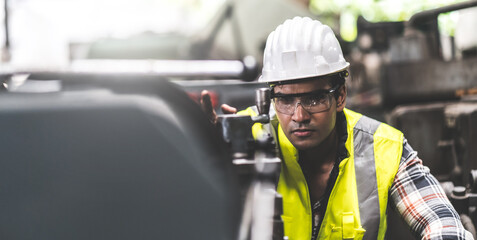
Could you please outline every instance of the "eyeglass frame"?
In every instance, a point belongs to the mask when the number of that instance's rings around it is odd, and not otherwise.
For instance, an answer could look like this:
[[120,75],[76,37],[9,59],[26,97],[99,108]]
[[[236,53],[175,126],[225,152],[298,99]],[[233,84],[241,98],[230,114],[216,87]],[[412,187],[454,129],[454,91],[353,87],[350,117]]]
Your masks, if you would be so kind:
[[[339,84],[327,90],[323,89],[319,89],[314,91],[304,93],[288,94],[275,93],[274,89],[275,88],[271,87],[271,95],[270,97],[274,104],[275,106],[277,101],[273,100],[278,97],[289,97],[298,98],[298,97],[314,95],[323,94],[329,96],[332,94],[336,97],[334,98],[337,99],[336,93],[339,88],[341,88],[342,84]],[[286,113],[279,111],[276,106],[275,109],[276,111],[287,115],[293,115],[295,112],[298,105],[299,103],[303,108],[303,109],[309,113],[317,113],[324,112],[330,109],[332,104],[331,103],[327,109],[326,109],[315,112],[311,112],[310,110],[306,109],[304,105],[302,104],[301,100],[297,101],[296,101],[294,109],[292,113]]]

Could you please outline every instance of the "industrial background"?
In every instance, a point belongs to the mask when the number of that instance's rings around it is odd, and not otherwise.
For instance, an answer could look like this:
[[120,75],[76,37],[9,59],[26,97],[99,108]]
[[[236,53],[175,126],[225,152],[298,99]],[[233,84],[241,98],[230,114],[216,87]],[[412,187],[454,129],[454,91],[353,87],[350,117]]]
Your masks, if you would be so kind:
[[[332,0],[235,0],[2,0],[0,39],[1,46],[0,89],[1,162],[0,185],[0,213],[0,238],[21,239],[31,238],[50,239],[127,239],[139,236],[145,239],[160,237],[179,239],[197,237],[219,239],[236,235],[243,203],[240,199],[242,180],[229,176],[236,172],[225,151],[216,150],[223,143],[219,133],[210,135],[208,123],[196,103],[203,88],[210,91],[213,105],[220,114],[219,105],[225,102],[240,109],[255,104],[255,89],[266,85],[258,83],[264,45],[269,32],[286,19],[296,16],[307,16],[330,25],[338,37],[347,61],[351,62],[347,106],[402,130],[425,164],[438,179],[461,216],[464,224],[475,236],[477,194],[477,1],[433,0]],[[388,239],[412,239],[401,219],[390,210]],[[184,192],[178,191],[153,182],[175,182]],[[191,231],[185,231],[177,226],[180,221],[189,222]],[[169,223],[158,230],[153,222]],[[111,187],[118,182],[125,183],[123,188]],[[206,214],[212,220],[202,221]],[[192,202],[184,200],[192,194]],[[164,140],[173,134],[176,138]],[[113,166],[114,172],[105,171]],[[150,191],[160,188],[161,192]]]

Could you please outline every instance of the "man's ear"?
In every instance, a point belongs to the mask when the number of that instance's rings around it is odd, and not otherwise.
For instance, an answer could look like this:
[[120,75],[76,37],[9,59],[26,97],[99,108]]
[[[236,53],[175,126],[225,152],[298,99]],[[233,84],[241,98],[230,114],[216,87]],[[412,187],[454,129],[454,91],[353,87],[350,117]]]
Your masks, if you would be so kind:
[[343,86],[339,88],[338,93],[339,94],[337,100],[337,112],[341,112],[345,108],[346,102],[347,91],[346,86],[344,83]]

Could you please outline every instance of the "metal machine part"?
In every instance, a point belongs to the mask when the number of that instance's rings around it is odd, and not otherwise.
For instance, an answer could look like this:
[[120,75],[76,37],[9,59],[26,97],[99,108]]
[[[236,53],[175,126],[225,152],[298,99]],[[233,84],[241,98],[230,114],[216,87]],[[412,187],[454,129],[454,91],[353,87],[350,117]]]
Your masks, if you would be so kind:
[[219,127],[221,130],[225,141],[230,144],[231,148],[232,156],[235,159],[252,159],[255,148],[251,128],[256,123],[269,123],[270,95],[270,89],[266,88],[261,88],[256,90],[256,106],[260,114],[256,116],[238,115],[219,115],[217,120]]
[[441,60],[431,59],[424,61],[419,61],[405,62],[397,64],[389,64],[384,67],[382,87],[382,96],[385,105],[394,106],[398,104],[406,104],[420,102],[425,102],[451,100],[457,100],[460,96],[465,94],[468,89],[474,89],[477,85],[477,60],[475,57],[459,61],[445,62]]
[[261,88],[256,90],[256,105],[260,116],[261,115],[268,115],[270,108],[270,106],[271,92],[269,88]]
[[259,114],[255,116],[225,115],[220,115],[217,122],[223,134],[224,139],[230,145],[233,161],[239,173],[240,181],[242,189],[249,189],[243,193],[244,205],[241,227],[239,233],[239,240],[259,240],[268,239],[281,240],[286,239],[283,234],[283,222],[281,218],[282,211],[281,197],[276,191],[277,180],[280,172],[281,162],[278,156],[275,144],[272,136],[264,135],[256,136],[252,136],[252,126],[256,123],[261,123],[266,124],[270,122],[269,114],[271,98],[269,88],[261,88],[256,90],[256,107]]
[[468,192],[468,188],[461,186],[453,186],[451,193],[447,195],[453,205],[460,216],[463,225],[465,229],[469,231],[475,239],[477,237],[477,233],[474,222],[476,222],[477,214],[476,210],[477,204],[477,193]]
[[469,182],[470,190],[472,191],[476,191],[477,193],[477,170],[473,169],[475,170],[471,170],[469,176]]
[[475,160],[477,157],[477,151],[473,146],[477,145],[477,106],[477,102],[462,102],[440,102],[436,103],[404,106],[397,107],[392,113],[390,119],[390,124],[403,131],[410,144],[419,152],[419,156],[430,169],[433,174],[441,181],[447,181],[452,180],[458,185],[468,186],[468,177],[471,169],[477,169],[477,164]]

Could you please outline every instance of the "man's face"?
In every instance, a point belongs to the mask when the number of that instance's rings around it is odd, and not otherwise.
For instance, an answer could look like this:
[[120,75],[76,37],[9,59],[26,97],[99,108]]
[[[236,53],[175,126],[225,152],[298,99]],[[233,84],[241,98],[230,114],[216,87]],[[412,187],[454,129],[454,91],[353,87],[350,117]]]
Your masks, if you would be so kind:
[[[337,103],[336,98],[332,95],[329,109],[316,113],[311,113],[304,108],[300,102],[294,105],[294,112],[288,114],[282,113],[277,110],[276,113],[282,128],[285,134],[292,144],[299,150],[307,150],[319,146],[330,134],[335,127],[336,119],[336,112],[344,110],[346,89],[343,87],[336,90],[341,94],[337,101],[341,103],[337,108]],[[288,94],[298,94],[314,92],[320,90],[329,90],[331,87],[326,80],[317,78],[309,81],[274,86],[274,93],[285,96]],[[301,97],[297,97],[295,101],[300,101]]]

